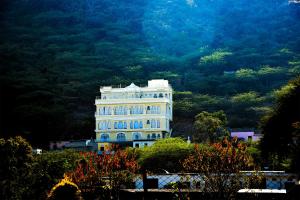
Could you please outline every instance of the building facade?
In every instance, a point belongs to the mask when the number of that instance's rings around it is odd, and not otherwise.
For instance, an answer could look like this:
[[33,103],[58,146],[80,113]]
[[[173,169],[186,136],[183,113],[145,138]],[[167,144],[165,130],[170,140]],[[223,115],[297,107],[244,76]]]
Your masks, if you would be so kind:
[[103,151],[114,143],[121,145],[136,147],[142,147],[152,145],[156,139],[165,138],[170,134],[170,121],[172,121],[173,112],[172,107],[172,89],[167,80],[149,80],[147,87],[139,87],[132,83],[132,84],[124,88],[102,87],[100,89],[101,96],[96,98],[95,102],[96,108],[95,119],[96,117],[96,140],[98,144],[98,150]]

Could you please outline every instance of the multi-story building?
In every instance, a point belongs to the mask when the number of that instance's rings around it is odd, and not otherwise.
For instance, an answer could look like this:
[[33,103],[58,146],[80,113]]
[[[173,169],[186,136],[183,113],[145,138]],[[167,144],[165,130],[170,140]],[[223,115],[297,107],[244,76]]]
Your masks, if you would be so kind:
[[98,143],[98,150],[103,151],[113,143],[116,143],[123,146],[143,147],[152,145],[156,139],[164,138],[168,136],[170,132],[170,122],[172,119],[172,89],[167,80],[149,80],[147,87],[139,87],[132,83],[132,84],[124,88],[114,88],[110,86],[100,88],[101,96],[96,98],[95,102],[96,108],[95,119],[96,117],[96,140]]

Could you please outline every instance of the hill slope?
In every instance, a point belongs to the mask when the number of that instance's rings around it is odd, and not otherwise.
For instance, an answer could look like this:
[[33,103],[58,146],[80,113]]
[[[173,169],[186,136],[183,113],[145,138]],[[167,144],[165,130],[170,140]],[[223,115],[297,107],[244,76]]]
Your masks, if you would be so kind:
[[13,0],[0,2],[0,78],[1,100],[1,134],[5,135],[24,134],[35,143],[45,143],[50,140],[90,137],[94,136],[94,99],[99,93],[99,85],[127,85],[133,82],[144,85],[149,78],[164,78],[169,80],[176,91],[175,98],[175,115],[174,128],[175,134],[191,134],[191,123],[195,114],[203,110],[212,111],[223,109],[229,117],[229,126],[238,128],[249,127],[256,127],[259,118],[268,108],[273,99],[271,92],[292,78],[300,74],[300,4],[289,4],[287,0],[246,1],[224,0],[174,0],[170,1],[160,0],[139,0],[135,1],[125,0],[72,0]]

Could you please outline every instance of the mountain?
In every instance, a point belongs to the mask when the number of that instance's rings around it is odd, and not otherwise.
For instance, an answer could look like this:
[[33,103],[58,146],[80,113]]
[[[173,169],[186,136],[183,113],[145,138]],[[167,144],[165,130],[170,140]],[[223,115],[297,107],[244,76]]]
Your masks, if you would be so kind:
[[78,0],[4,0],[0,4],[0,105],[1,121],[0,136],[23,135],[36,144],[44,144],[52,140],[94,137],[94,99],[99,93],[99,86],[108,85],[128,85],[132,82],[138,85],[145,85],[148,79],[161,78],[168,79],[175,90],[174,101],[175,119],[173,125],[174,135],[191,135],[194,116],[203,110],[210,111],[224,110],[229,120],[229,128],[257,128],[261,115],[267,112],[274,99],[273,92],[292,78],[300,75],[300,4],[282,0],[248,1],[242,0]]

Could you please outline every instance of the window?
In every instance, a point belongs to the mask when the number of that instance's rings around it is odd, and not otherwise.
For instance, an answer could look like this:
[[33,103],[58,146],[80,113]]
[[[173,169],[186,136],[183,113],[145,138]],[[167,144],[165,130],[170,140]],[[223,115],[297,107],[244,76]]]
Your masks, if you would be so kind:
[[134,129],[138,129],[139,128],[139,124],[138,121],[134,121]]
[[163,94],[161,92],[159,95],[159,98],[163,98]]
[[144,122],[140,121],[139,126],[140,129],[144,128],[143,127],[143,123]]
[[100,151],[104,151],[105,150],[103,146],[101,148],[100,146]]
[[157,134],[153,133],[152,132],[151,139],[156,139],[156,135]]
[[157,134],[157,139],[160,139],[161,135],[159,134]]
[[143,106],[140,106],[139,114],[143,114]]
[[135,146],[137,148],[139,148],[139,143],[136,143]]
[[156,122],[153,118],[151,121],[151,128],[156,128]]
[[118,124],[118,129],[123,129],[123,122],[119,121]]
[[154,98],[157,98],[157,94],[154,94]]
[[147,124],[150,124],[150,120],[147,120]]
[[150,139],[151,137],[149,133],[147,136],[147,139]]
[[130,129],[133,129],[133,121],[130,121]]
[[117,136],[117,141],[126,141],[126,137],[124,133],[118,133]]
[[133,140],[137,140],[141,139],[141,134],[139,133],[133,133]]
[[160,120],[157,120],[157,128],[160,128]]
[[147,145],[148,147],[148,143],[144,143],[145,148]]
[[127,122],[124,122],[124,129],[127,129]]
[[117,122],[114,122],[114,129],[117,129],[118,127],[118,126]]
[[101,134],[100,139],[101,142],[105,142],[109,141],[109,135],[105,133],[103,134]]
[[248,136],[248,141],[252,141],[252,136]]

